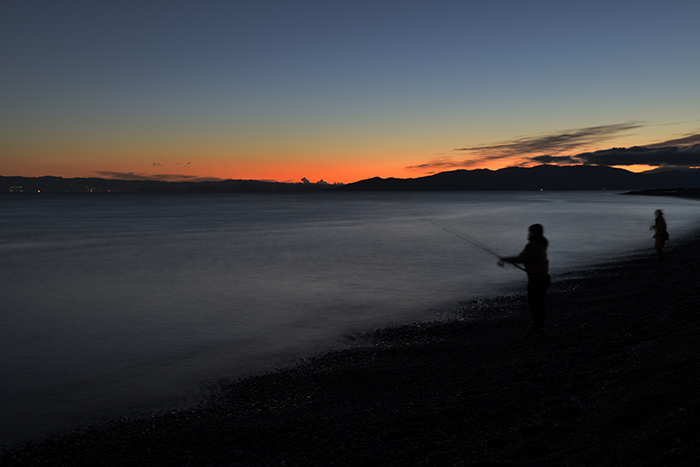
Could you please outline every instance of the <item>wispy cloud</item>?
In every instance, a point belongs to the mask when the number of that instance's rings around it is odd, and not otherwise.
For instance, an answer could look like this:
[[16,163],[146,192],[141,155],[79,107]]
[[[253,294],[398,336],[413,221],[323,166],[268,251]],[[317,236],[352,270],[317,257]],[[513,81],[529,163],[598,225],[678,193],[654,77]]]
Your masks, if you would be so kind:
[[127,172],[97,171],[95,172],[101,177],[120,180],[149,181],[179,182],[188,181],[192,181],[196,182],[203,181],[219,181],[219,178],[207,177],[201,177],[192,175],[172,174],[161,174],[149,175],[141,173]]
[[531,161],[540,163],[549,164],[579,164],[582,162],[575,156],[560,156],[542,155],[529,158]]
[[562,131],[550,134],[525,137],[479,146],[456,148],[453,151],[474,153],[470,158],[455,158],[451,156],[444,156],[425,163],[406,167],[406,169],[414,171],[441,170],[452,168],[463,168],[495,160],[540,153],[555,155],[565,152],[571,152],[584,147],[600,143],[628,131],[643,127],[644,124],[636,122],[604,125]]
[[600,142],[611,138],[623,132],[643,127],[638,123],[624,123],[620,124],[604,125],[572,130],[567,130],[549,135],[526,137],[504,142],[498,144],[455,149],[459,151],[476,151],[487,154],[491,157],[499,158],[540,152],[557,153],[574,150],[580,147]]
[[407,170],[424,171],[434,171],[461,168],[472,166],[477,164],[482,161],[479,159],[455,160],[448,156],[443,156],[425,163],[406,167]]
[[696,144],[700,143],[700,134],[693,134],[680,138],[666,141],[644,146],[650,148],[658,148],[672,146],[682,146]]

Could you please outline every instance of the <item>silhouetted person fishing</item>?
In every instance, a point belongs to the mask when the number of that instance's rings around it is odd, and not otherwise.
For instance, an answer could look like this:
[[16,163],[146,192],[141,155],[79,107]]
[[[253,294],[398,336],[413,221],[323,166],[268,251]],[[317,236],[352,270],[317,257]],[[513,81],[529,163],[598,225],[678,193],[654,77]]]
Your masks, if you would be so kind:
[[662,259],[663,248],[667,239],[668,241],[669,235],[667,229],[667,225],[664,216],[663,212],[658,208],[655,212],[655,224],[650,227],[650,230],[655,230],[655,234],[651,237],[655,239],[655,248],[658,254],[659,259]]
[[533,333],[540,332],[544,326],[545,316],[545,300],[546,292],[550,285],[551,281],[548,271],[549,262],[547,256],[548,241],[543,234],[543,226],[540,224],[533,224],[528,229],[528,242],[521,253],[517,256],[513,257],[500,257],[498,265],[502,267],[504,263],[523,264],[528,276],[528,299],[532,314]]

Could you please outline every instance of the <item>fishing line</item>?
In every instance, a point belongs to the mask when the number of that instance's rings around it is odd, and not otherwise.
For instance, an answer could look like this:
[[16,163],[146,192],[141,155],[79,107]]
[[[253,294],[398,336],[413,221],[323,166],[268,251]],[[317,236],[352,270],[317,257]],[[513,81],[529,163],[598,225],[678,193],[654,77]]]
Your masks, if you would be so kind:
[[[500,260],[501,256],[496,253],[492,250],[486,246],[475,240],[459,232],[432,219],[425,216],[419,214],[424,220],[432,224],[436,227],[457,237],[466,242],[499,259]],[[526,270],[522,267],[513,263],[508,263],[521,270],[524,271]]]

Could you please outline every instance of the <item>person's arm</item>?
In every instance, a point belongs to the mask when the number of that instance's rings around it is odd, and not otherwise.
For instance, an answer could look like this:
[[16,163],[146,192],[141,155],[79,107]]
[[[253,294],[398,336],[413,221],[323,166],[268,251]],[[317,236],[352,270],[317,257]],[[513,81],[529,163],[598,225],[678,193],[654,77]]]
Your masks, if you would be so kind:
[[500,257],[499,259],[503,262],[513,263],[517,264],[521,264],[525,262],[530,255],[529,244],[524,247],[522,252],[518,256],[510,257]]

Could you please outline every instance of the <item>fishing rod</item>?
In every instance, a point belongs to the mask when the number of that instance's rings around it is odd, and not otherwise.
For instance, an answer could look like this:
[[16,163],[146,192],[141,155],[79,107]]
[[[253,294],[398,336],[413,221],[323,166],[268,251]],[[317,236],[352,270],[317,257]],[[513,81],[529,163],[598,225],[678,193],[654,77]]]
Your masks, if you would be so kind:
[[[459,238],[464,241],[501,260],[501,256],[496,253],[492,250],[479,242],[449,227],[439,223],[434,220],[424,216],[422,216],[425,220],[437,227]],[[514,263],[508,263],[521,270],[525,272],[524,268]]]

